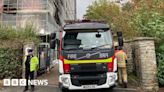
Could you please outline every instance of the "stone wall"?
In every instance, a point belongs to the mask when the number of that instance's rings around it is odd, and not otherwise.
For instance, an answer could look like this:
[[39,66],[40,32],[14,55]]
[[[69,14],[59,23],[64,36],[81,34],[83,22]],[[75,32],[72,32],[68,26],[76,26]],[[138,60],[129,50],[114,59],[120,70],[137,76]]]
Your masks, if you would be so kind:
[[128,73],[132,73],[134,69],[133,59],[132,46],[132,41],[125,41],[124,44],[124,50],[126,51],[128,59],[127,62],[127,67]]
[[136,39],[129,41],[125,41],[125,46],[124,46],[126,53],[127,51],[128,58],[127,69],[129,73],[135,73],[138,79],[138,83],[143,90],[150,92],[157,92],[158,88],[157,76],[157,71],[156,58],[155,51],[154,40],[152,38],[144,37],[134,38]]

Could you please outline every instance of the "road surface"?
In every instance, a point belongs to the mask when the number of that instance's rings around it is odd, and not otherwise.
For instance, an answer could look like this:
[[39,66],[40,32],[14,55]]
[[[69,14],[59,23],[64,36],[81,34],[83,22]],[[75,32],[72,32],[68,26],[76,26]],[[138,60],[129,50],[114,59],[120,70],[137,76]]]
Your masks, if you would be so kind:
[[[33,92],[61,92],[58,87],[58,66],[56,63],[54,67],[50,72],[51,73],[44,74],[36,79],[48,79],[48,86],[39,86],[35,87],[35,91]],[[76,91],[70,91],[73,92],[137,92],[136,88],[132,87],[131,88],[129,84],[129,88],[115,88],[112,90],[107,89],[93,90],[79,91],[80,90]],[[0,89],[0,92],[23,92],[24,87],[3,87],[1,91]],[[27,92],[31,92],[30,89],[29,91],[25,91]]]
[[[77,90],[78,91],[69,91],[72,92],[137,92],[137,90],[136,89],[126,88],[128,89],[124,88],[114,88],[113,90],[107,89],[93,90],[87,90],[83,91],[85,90],[81,91]],[[58,87],[52,86],[46,86],[42,87],[36,87],[34,92],[61,92]],[[7,88],[3,88],[0,92],[23,92],[24,87],[5,87]],[[25,92],[31,92],[30,89],[27,91]]]

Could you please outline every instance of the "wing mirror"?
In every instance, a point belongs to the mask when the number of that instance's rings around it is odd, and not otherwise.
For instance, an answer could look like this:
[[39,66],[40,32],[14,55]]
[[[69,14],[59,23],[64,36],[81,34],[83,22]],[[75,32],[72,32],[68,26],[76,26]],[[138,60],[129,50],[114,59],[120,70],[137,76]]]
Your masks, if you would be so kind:
[[118,40],[118,44],[119,46],[123,46],[123,42],[124,44],[123,39],[122,32],[117,32]]
[[51,35],[50,46],[51,49],[55,49],[56,45],[56,33],[52,33]]

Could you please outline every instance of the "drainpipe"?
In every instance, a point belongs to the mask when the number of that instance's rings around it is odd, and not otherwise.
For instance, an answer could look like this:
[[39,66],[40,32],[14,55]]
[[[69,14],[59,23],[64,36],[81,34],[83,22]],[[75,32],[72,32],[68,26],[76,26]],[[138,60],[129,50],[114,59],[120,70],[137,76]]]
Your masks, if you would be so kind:
[[77,9],[77,1],[75,0],[74,1],[75,5],[74,3],[75,10],[74,8],[75,11],[74,18],[76,21]]

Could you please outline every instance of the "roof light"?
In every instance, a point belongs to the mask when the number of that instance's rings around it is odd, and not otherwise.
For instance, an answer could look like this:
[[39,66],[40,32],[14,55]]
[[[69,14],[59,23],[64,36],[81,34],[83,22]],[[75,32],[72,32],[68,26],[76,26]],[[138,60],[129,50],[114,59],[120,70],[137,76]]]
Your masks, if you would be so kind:
[[81,23],[91,22],[102,23],[108,23],[104,20],[91,20],[85,19],[83,20],[65,20],[66,24]]

